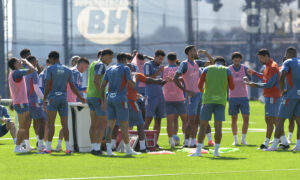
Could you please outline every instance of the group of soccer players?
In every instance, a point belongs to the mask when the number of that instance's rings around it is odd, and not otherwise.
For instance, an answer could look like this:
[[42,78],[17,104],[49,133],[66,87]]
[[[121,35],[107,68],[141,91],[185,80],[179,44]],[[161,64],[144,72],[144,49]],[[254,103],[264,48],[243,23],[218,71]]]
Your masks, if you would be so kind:
[[[31,53],[29,49],[23,49],[20,54],[21,60],[12,57],[8,63],[11,70],[9,77],[9,84],[14,110],[18,113],[19,129],[16,136],[14,124],[10,120],[5,107],[1,107],[0,115],[5,116],[2,120],[5,124],[2,128],[0,135],[5,134],[10,130],[16,144],[14,152],[23,153],[33,150],[29,143],[29,129],[33,118],[35,132],[37,136],[37,149],[43,153],[51,153],[57,112],[59,113],[62,125],[56,150],[62,150],[61,142],[64,138],[66,149],[65,153],[70,154],[68,123],[68,102],[78,102],[87,103],[90,110],[91,125],[89,132],[93,154],[97,155],[102,154],[101,142],[105,142],[108,156],[113,156],[116,149],[116,134],[120,128],[126,155],[133,155],[139,154],[130,147],[128,130],[136,126],[138,131],[140,152],[147,152],[145,133],[154,118],[154,128],[159,136],[161,125],[161,118],[167,117],[167,129],[170,147],[174,148],[178,143],[178,117],[182,119],[183,147],[197,148],[196,152],[190,156],[201,156],[201,150],[204,146],[205,135],[208,139],[208,146],[215,146],[214,156],[219,156],[219,149],[222,137],[222,123],[225,119],[225,104],[229,101],[229,114],[232,118],[232,131],[234,138],[234,145],[239,145],[237,121],[241,110],[243,121],[241,144],[247,145],[246,136],[249,124],[249,116],[250,112],[247,86],[262,88],[265,99],[265,118],[267,126],[266,140],[259,148],[272,151],[277,150],[277,146],[281,140],[280,148],[287,149],[289,145],[283,129],[285,118],[295,119],[300,126],[300,76],[296,76],[300,71],[300,61],[297,57],[297,52],[295,48],[291,47],[286,50],[285,59],[281,71],[277,64],[271,57],[267,49],[262,49],[257,53],[259,62],[265,66],[263,73],[256,72],[250,68],[242,64],[242,54],[238,52],[232,53],[232,64],[227,68],[225,58],[218,56],[214,58],[205,50],[198,50],[192,45],[188,45],[184,51],[188,59],[180,62],[173,51],[167,54],[162,50],[157,50],[153,58],[137,52],[116,54],[117,64],[110,66],[115,53],[110,49],[103,49],[98,52],[98,59],[90,64],[86,58],[77,56],[72,57],[72,67],[68,67],[60,63],[59,54],[56,50],[50,52],[46,63],[47,67],[42,71],[37,60]],[[83,79],[81,74],[88,69],[88,83],[86,88],[82,86]],[[215,143],[212,139],[210,123],[212,117],[214,113]],[[268,147],[274,126],[276,126],[274,140],[272,146]],[[262,79],[262,83],[256,83],[249,80],[254,75]],[[296,145],[294,150],[300,150],[300,135],[298,132]],[[208,60],[204,61],[198,60],[201,55],[205,55]],[[167,66],[163,65],[167,55]],[[86,92],[86,99],[82,96]],[[198,131],[198,142],[196,139]],[[150,59],[147,63],[145,59]]]

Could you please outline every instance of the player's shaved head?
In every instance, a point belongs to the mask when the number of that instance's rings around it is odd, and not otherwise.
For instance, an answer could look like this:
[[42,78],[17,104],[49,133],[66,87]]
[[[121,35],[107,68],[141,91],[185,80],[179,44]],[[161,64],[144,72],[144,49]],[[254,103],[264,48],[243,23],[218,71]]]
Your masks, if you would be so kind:
[[175,52],[170,52],[169,54],[168,52],[167,58],[168,60],[175,61],[177,58],[177,56]]
[[89,65],[89,60],[85,57],[79,57],[79,59],[77,63],[78,65],[82,64],[86,64]]
[[287,47],[286,54],[286,58],[288,59],[292,58],[297,57],[297,51],[295,47],[289,47],[288,49]]
[[28,56],[27,59],[31,64],[32,62],[36,61],[36,57],[34,56]]
[[18,59],[14,57],[13,57],[9,59],[8,64],[9,68],[13,70],[15,70],[15,68],[16,70],[15,65],[18,61]]
[[126,53],[122,53],[122,52],[118,54],[117,55],[117,61],[121,63],[126,63],[127,61],[127,57]]
[[129,61],[132,61],[133,57],[130,53],[125,53],[127,57],[128,62]]
[[195,48],[195,46],[193,45],[189,45],[187,46],[186,46],[185,50],[185,54],[188,55],[189,51]]
[[225,57],[220,56],[216,56],[214,60],[214,63],[219,63],[225,66],[226,62],[224,58]]
[[53,59],[54,60],[59,60],[59,53],[56,51],[51,51],[48,56],[49,60]]
[[20,51],[20,55],[22,58],[26,58],[31,55],[30,49],[26,48],[25,48]]
[[260,49],[257,54],[258,55],[262,56],[266,56],[270,57],[270,53],[269,52],[267,49],[263,48],[264,49]]

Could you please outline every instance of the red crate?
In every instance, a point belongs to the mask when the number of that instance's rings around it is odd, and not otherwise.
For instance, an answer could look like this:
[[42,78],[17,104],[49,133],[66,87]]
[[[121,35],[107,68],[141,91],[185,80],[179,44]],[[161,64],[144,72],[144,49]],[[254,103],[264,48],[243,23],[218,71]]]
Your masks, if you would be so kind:
[[[157,149],[156,145],[157,147],[157,142],[158,138],[157,134],[157,130],[145,130],[146,140],[145,138],[146,142],[146,146],[150,151],[154,151]],[[121,141],[122,139],[121,132],[119,129],[117,140],[117,147],[118,145]],[[134,136],[138,135],[137,131],[131,130],[128,131],[129,135],[129,136],[136,135]]]

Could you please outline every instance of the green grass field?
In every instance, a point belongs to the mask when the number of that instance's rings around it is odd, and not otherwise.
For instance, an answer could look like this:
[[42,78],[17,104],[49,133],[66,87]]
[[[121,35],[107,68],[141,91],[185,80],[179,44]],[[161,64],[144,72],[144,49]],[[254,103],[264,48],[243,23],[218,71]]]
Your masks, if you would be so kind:
[[[49,154],[36,154],[36,153],[17,155],[13,153],[14,145],[12,140],[9,134],[0,139],[0,167],[1,179],[5,180],[8,179],[97,179],[112,178],[119,179],[123,178],[162,179],[244,179],[295,179],[300,178],[300,154],[290,151],[264,152],[256,149],[265,139],[264,105],[259,102],[251,102],[250,126],[247,138],[248,146],[239,146],[241,152],[236,152],[223,154],[218,158],[213,157],[212,154],[203,154],[203,157],[187,157],[188,153],[174,151],[176,155],[154,155],[144,154],[127,158],[124,154],[118,153],[116,157],[96,156],[86,153],[75,153],[71,155],[66,155],[62,152]],[[230,117],[226,114],[226,120],[223,127],[223,137],[221,147],[232,147],[233,138],[230,127],[231,122]],[[159,144],[166,149],[169,149],[168,139],[166,133],[166,120],[164,119],[162,125],[162,129]],[[31,137],[34,137],[31,141],[31,145],[35,146],[36,140],[32,128],[31,129]],[[296,128],[293,137],[293,142],[296,142]],[[241,117],[239,117],[239,129],[241,129]],[[57,139],[54,138],[53,147],[55,147]],[[59,136],[57,127],[55,137]],[[239,132],[239,140],[241,137],[241,132]],[[180,135],[181,140],[184,138]],[[55,124],[59,124],[58,120]],[[12,117],[15,114],[11,113]],[[286,121],[286,128],[288,124]]]

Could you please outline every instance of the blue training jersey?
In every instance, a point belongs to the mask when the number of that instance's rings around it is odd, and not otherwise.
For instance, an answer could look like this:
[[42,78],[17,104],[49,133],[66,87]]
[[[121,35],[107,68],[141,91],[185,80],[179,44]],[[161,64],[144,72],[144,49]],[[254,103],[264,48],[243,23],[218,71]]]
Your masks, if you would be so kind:
[[[155,97],[159,98],[163,97],[163,90],[161,85],[155,84],[146,84],[145,93],[145,95],[151,98],[155,98]],[[143,67],[144,73],[147,76],[151,76],[155,73],[162,67],[161,65],[156,63],[152,60],[145,63]],[[156,77],[153,78],[163,78],[163,72],[159,73]]]
[[47,70],[48,67],[46,67],[39,75],[39,86],[42,92],[44,93],[45,83],[46,76]]
[[74,81],[72,77],[72,71],[67,67],[66,66],[59,63],[56,63],[48,68],[47,70],[46,79],[50,81],[50,91],[48,97],[63,96],[66,98],[67,98],[67,83],[74,83]]
[[127,85],[128,81],[132,80],[129,67],[126,66],[126,65],[118,63],[117,65],[114,65],[107,69],[104,76],[104,80],[108,81],[109,85],[108,86],[108,101],[112,101],[127,102]]
[[31,103],[38,103],[39,101],[39,99],[34,89],[34,85],[38,85],[38,74],[36,71],[32,73],[25,76],[26,87],[27,89],[28,102]]
[[287,60],[283,63],[282,70],[283,72],[284,70],[287,74],[286,79],[287,82],[286,83],[287,93],[286,93],[282,96],[289,99],[300,99],[300,74],[299,76],[300,68],[300,59],[296,58],[291,59]]

